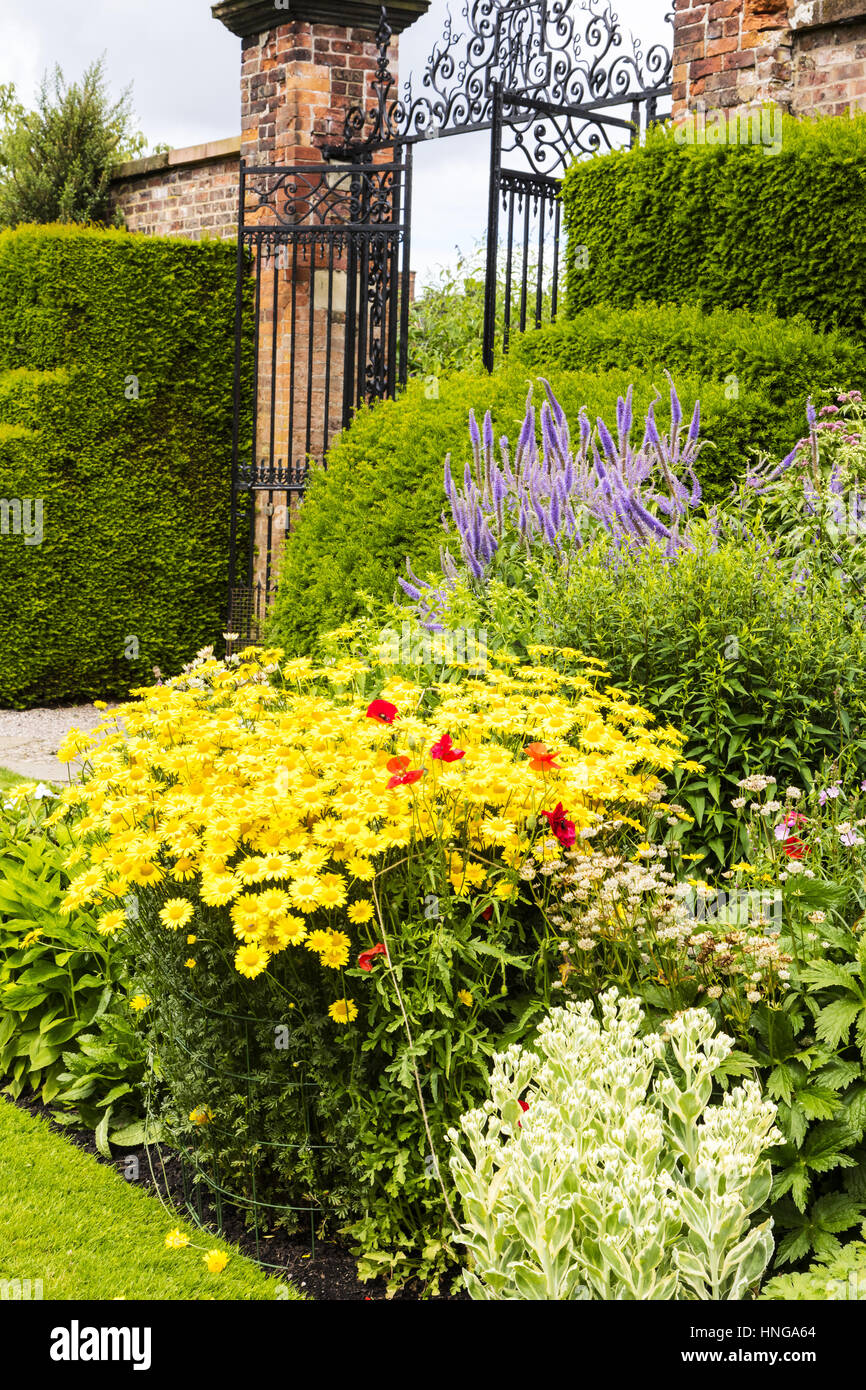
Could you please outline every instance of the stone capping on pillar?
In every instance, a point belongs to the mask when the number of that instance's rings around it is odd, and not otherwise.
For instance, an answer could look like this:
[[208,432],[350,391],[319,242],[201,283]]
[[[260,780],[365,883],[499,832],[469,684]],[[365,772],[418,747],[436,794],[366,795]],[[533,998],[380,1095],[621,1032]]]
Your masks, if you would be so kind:
[[[220,0],[212,6],[212,15],[240,38],[249,38],[297,21],[305,23],[376,30],[380,21],[382,0],[283,0]],[[431,0],[391,0],[387,5],[387,20],[394,34],[398,34],[428,11]]]
[[866,21],[866,0],[795,0],[789,6],[789,22],[791,30],[796,33],[824,27],[839,26]]

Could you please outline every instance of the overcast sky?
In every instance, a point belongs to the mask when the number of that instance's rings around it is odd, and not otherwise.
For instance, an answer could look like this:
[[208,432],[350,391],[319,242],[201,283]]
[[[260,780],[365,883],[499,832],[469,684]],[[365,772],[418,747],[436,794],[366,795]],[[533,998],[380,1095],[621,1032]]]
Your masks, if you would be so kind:
[[[209,0],[17,0],[0,0],[0,83],[14,82],[25,105],[32,103],[41,74],[58,62],[68,78],[78,78],[88,63],[105,52],[110,85],[116,94],[131,83],[138,124],[151,142],[181,147],[236,134],[239,129],[239,74],[240,40],[211,17]],[[468,252],[483,231],[486,219],[488,136],[462,137],[422,144],[417,150],[413,231],[413,262],[423,280],[440,263],[453,260],[455,245]],[[462,29],[463,0],[433,0],[428,14],[405,33],[401,41],[401,74],[422,73],[426,58],[439,37],[449,7],[456,31]],[[613,0],[624,28],[640,36],[646,47],[667,34],[664,18],[670,0]]]

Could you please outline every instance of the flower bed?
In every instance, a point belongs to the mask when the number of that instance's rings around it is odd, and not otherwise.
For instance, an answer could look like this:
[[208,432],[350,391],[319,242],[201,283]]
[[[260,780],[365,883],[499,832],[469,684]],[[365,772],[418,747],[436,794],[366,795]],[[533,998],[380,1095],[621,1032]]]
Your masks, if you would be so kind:
[[346,659],[327,668],[252,651],[223,664],[206,654],[182,675],[113,712],[92,736],[73,734],[61,754],[87,753],[85,782],[64,792],[57,816],[69,816],[80,863],[64,903],[69,912],[92,903],[105,933],[130,932],[138,981],[148,999],[171,1129],[197,1144],[214,1180],[253,1209],[274,1202],[281,1220],[319,1207],[349,1225],[370,1272],[439,1268],[451,1251],[447,1190],[438,1177],[444,1132],[483,1091],[493,1046],[528,1034],[558,977],[556,937],[534,907],[530,879],[551,875],[580,835],[616,811],[621,829],[644,830],[636,816],[660,797],[657,771],[680,763],[680,738],[671,728],[650,729],[650,716],[618,691],[605,689],[602,669],[575,659],[565,673],[545,664],[452,673],[425,687],[363,662]]

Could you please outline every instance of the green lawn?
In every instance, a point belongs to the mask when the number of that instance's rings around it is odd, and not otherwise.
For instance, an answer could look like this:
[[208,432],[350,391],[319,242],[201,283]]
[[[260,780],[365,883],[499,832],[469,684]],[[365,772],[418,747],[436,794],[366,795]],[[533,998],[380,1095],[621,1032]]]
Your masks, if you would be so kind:
[[0,790],[8,788],[24,780],[20,775],[0,766]]
[[[42,1280],[45,1300],[111,1300],[119,1298],[165,1300],[262,1300],[303,1298],[288,1281],[271,1278],[222,1239],[202,1232],[163,1207],[162,1202],[127,1183],[118,1171],[112,1171],[6,1099],[0,1097],[0,1280]],[[231,1258],[222,1273],[209,1274],[202,1257],[206,1250],[225,1250]],[[189,1234],[191,1244],[180,1251],[165,1248],[166,1233],[177,1227]]]

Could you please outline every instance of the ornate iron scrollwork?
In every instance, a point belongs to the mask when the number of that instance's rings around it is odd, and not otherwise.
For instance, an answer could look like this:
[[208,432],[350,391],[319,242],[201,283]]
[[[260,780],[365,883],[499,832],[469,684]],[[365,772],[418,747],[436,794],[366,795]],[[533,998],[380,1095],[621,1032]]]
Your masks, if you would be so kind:
[[[402,95],[396,98],[388,58],[391,33],[384,8],[377,37],[379,58],[374,86],[375,102],[370,108],[355,106],[347,115],[341,140],[326,147],[327,156],[360,156],[382,146],[489,128],[493,118],[496,87],[506,96],[504,115],[506,124],[529,131],[535,119],[517,99],[539,97],[550,105],[573,108],[613,105],[667,90],[672,77],[672,57],[667,45],[655,43],[645,55],[639,38],[626,44],[619,19],[607,0],[464,0],[465,33],[456,32],[449,12],[441,38],[430,55],[417,90],[411,78],[404,83]],[[599,145],[574,128],[575,148],[591,151]]]
[[294,229],[325,227],[387,226],[395,221],[395,194],[399,181],[399,166],[370,164],[363,167],[342,168],[336,164],[323,168],[319,166],[284,168],[250,168],[246,174],[244,222],[254,230],[263,225],[276,225]]

